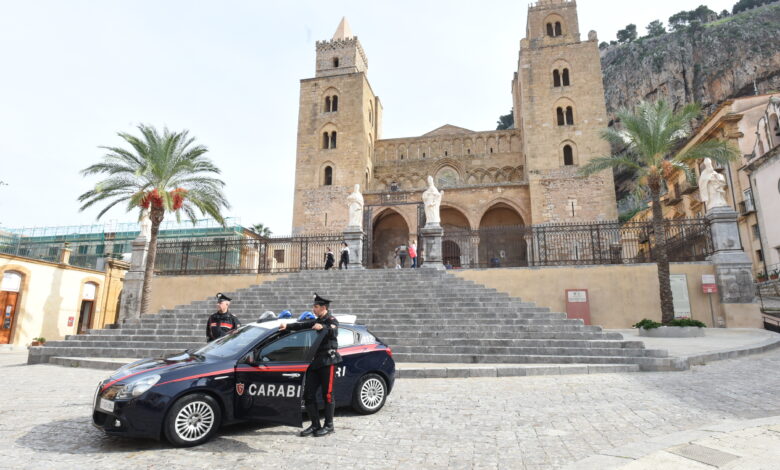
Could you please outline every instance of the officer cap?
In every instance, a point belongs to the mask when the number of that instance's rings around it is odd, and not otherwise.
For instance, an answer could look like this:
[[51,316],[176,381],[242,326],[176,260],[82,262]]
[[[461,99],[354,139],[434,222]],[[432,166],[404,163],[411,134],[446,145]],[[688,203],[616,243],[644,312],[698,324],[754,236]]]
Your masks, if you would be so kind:
[[316,318],[314,314],[312,312],[308,311],[306,311],[301,314],[298,319],[300,321],[314,319]]
[[326,306],[327,308],[331,302],[332,301],[321,297],[316,293],[314,293],[314,300],[313,304],[316,305]]
[[292,312],[291,314],[290,310],[283,310],[278,316],[279,319],[290,318],[292,318]]
[[219,303],[225,301],[231,301],[232,299],[226,296],[222,293],[218,293],[216,296],[217,302]]

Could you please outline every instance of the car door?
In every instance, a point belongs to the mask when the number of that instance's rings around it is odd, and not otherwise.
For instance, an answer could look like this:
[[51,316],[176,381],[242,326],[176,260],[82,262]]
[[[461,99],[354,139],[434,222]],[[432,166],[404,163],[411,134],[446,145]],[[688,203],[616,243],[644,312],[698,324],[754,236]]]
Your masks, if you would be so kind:
[[236,388],[235,413],[237,418],[260,420],[300,427],[302,423],[301,403],[303,395],[303,384],[305,373],[321,339],[315,330],[303,330],[285,335],[252,351],[252,361],[242,360],[236,365]]

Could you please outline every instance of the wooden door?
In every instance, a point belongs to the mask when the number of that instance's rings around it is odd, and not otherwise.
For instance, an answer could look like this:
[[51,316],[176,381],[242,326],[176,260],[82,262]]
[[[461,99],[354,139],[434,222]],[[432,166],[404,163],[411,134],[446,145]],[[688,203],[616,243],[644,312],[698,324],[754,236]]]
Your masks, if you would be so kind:
[[79,319],[78,324],[77,333],[80,334],[86,333],[86,330],[90,328],[92,312],[93,310],[94,301],[88,300],[83,300],[81,306]]
[[18,294],[18,292],[0,291],[0,306],[2,314],[2,318],[0,320],[0,344],[9,344],[11,341],[12,330],[13,330]]

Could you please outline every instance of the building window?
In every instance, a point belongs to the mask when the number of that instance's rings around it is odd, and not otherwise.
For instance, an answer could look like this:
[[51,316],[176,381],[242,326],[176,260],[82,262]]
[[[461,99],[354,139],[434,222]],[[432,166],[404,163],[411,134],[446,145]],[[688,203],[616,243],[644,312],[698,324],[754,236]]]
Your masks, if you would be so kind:
[[330,96],[326,96],[328,97],[325,97],[325,101],[324,112],[331,112],[331,100]]
[[553,37],[554,35],[554,28],[552,23],[547,23],[546,26],[546,31],[548,36]]
[[562,26],[560,22],[555,22],[555,32],[554,36],[561,36],[562,34]]
[[566,124],[568,125],[572,125],[574,124],[573,113],[573,108],[570,106],[566,108]]
[[334,95],[331,99],[332,104],[331,111],[334,112],[338,111],[338,96]]
[[339,66],[339,59],[338,57],[334,57],[333,60],[333,66],[334,68],[338,68]]
[[424,151],[422,154],[422,158],[425,158],[426,157],[426,153]]
[[448,151],[445,151],[445,156],[448,156]]
[[556,87],[560,87],[561,85],[561,76],[559,70],[554,70],[553,73],[553,86]]
[[567,68],[564,68],[562,74],[562,82],[563,86],[570,86],[570,82],[569,71]]
[[758,249],[757,251],[756,249],[756,254],[759,262],[763,262],[764,260],[762,250]]
[[330,135],[330,147],[331,149],[335,149],[337,146],[337,133],[336,131],[332,131]]
[[324,176],[323,183],[326,187],[332,185],[333,181],[333,170],[331,166],[326,166],[324,170]]
[[752,230],[753,238],[758,239],[760,236],[760,232],[758,224],[752,224],[751,228]]
[[568,166],[573,165],[574,165],[573,150],[571,146],[571,145],[566,144],[563,148],[564,165]]
[[328,132],[324,132],[323,135],[322,148],[324,149],[328,149],[330,140],[329,134]]
[[556,109],[557,125],[561,126],[565,125],[565,121],[563,108],[559,107]]

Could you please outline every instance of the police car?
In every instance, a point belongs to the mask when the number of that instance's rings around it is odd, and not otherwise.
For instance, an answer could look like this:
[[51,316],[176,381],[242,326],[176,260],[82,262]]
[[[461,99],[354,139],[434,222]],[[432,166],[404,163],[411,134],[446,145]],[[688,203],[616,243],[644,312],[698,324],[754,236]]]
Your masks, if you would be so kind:
[[[175,446],[193,446],[208,441],[222,425],[242,421],[255,420],[302,427],[302,402],[305,373],[321,339],[315,330],[279,331],[279,324],[293,320],[277,320],[249,324],[199,349],[164,359],[143,359],[124,366],[99,384],[94,397],[93,424],[108,434],[135,437],[167,438]],[[343,323],[341,318],[338,333],[339,351],[344,361],[336,366],[334,390],[337,406],[350,406],[363,415],[374,413],[382,408],[394,384],[395,365],[390,348],[361,325]]]

